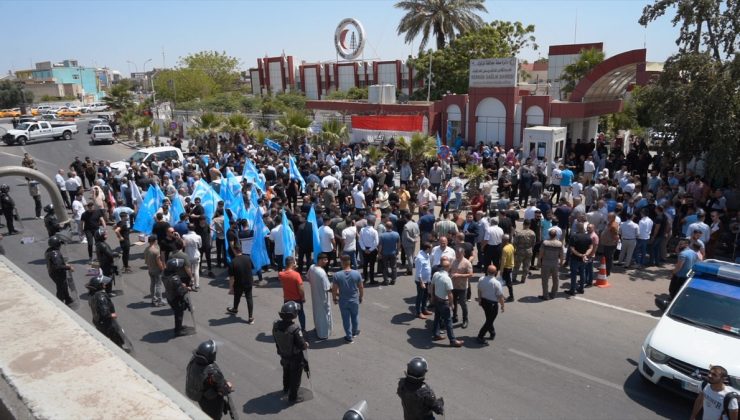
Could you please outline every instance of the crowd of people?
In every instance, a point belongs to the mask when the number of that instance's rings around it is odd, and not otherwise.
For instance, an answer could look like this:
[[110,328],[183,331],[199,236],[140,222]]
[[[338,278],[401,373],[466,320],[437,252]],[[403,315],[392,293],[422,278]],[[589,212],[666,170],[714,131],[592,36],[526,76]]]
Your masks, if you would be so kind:
[[[131,161],[125,174],[113,169],[109,162],[75,158],[71,165],[55,174],[55,180],[74,221],[73,231],[87,248],[91,263],[96,259],[92,249],[107,238],[100,232],[112,227],[120,246],[124,271],[130,271],[130,237],[149,188],[159,188],[164,196],[154,214],[144,257],[151,282],[151,305],[163,306],[162,280],[173,254],[184,261],[181,274],[188,279],[188,291],[200,290],[200,276],[221,277],[213,269],[226,268],[234,303],[226,312],[238,314],[240,297],[246,296],[249,324],[254,322],[253,288],[273,279],[262,275],[273,269],[282,285],[285,303],[296,302],[294,310],[302,331],[306,331],[304,281],[310,283],[316,340],[328,339],[332,333],[331,302],[339,305],[346,343],[352,343],[360,333],[359,309],[368,286],[393,286],[401,274],[411,275],[416,285],[414,315],[421,319],[434,315],[429,340],[447,340],[455,348],[463,345],[455,336],[455,328],[467,329],[470,319],[468,304],[475,298],[486,318],[476,338],[482,345],[495,338],[494,320],[507,303],[515,302],[515,287],[540,273],[543,301],[559,297],[561,268],[570,271],[569,295],[581,294],[594,284],[594,270],[604,258],[607,272],[663,265],[670,254],[678,255],[669,292],[674,296],[694,261],[728,254],[737,239],[738,214],[733,190],[711,185],[702,175],[700,164],[681,171],[672,156],[649,152],[644,142],[634,142],[626,155],[602,139],[568,141],[562,158],[551,162],[526,151],[481,144],[425,161],[412,158],[391,139],[378,161],[369,160],[365,144],[343,145],[333,149],[307,140],[270,147],[253,142],[245,133],[231,133],[188,141],[186,160],[153,160],[145,164]],[[239,218],[224,201],[216,202],[212,213],[194,192],[201,180],[216,188],[231,174],[243,175],[248,164],[257,168],[256,176],[241,178],[242,205],[261,216],[260,233],[254,219]],[[256,265],[251,257],[255,240],[264,239],[268,260]],[[467,179],[465,164],[481,165],[487,174],[481,178]],[[181,312],[175,334],[184,335]],[[477,278],[477,294],[471,288]]]

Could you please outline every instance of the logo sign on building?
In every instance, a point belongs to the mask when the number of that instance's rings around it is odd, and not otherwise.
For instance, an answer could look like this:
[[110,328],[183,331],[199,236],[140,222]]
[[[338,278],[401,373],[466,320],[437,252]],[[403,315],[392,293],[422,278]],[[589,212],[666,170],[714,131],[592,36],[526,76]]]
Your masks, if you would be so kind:
[[515,87],[517,83],[518,61],[514,56],[509,58],[474,59],[470,60],[469,77],[469,87]]
[[365,43],[365,33],[362,24],[357,20],[353,18],[346,18],[341,21],[337,27],[335,32],[334,41],[337,53],[341,57],[346,60],[353,60],[358,58],[362,53]]

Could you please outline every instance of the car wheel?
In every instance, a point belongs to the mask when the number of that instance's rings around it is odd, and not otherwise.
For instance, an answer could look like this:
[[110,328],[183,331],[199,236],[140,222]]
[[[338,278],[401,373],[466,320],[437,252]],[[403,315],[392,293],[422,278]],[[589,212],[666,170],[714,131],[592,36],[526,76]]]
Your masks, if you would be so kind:
[[24,146],[25,144],[26,146],[26,139],[25,137],[21,137],[19,140],[19,143]]
[[73,137],[72,136],[70,131],[65,131],[63,134],[64,141],[65,140],[69,140]]

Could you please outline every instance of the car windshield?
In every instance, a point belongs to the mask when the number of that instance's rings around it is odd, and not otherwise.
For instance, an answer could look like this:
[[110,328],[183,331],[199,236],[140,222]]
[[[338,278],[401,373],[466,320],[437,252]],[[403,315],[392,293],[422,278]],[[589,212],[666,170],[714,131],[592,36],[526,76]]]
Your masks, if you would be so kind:
[[712,278],[711,280],[695,276],[677,298],[668,315],[674,319],[730,335],[740,338],[740,284],[732,281]]
[[17,126],[16,129],[26,131],[24,130],[28,130],[28,129],[31,124],[29,123],[22,123]]
[[144,152],[138,151],[137,150],[129,159],[129,161],[133,160],[135,162],[140,163],[145,159],[148,154]]

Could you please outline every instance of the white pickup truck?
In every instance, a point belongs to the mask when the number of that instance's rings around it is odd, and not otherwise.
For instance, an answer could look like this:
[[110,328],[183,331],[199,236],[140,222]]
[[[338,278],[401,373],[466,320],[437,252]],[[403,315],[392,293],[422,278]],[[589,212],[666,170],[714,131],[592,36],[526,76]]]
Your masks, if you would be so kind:
[[9,130],[2,138],[7,145],[18,144],[24,145],[30,141],[64,138],[64,140],[70,140],[73,134],[78,134],[78,126],[74,123],[51,123],[44,120],[39,122],[26,122],[18,125],[15,129]]

